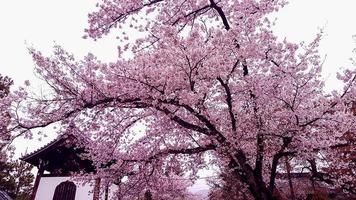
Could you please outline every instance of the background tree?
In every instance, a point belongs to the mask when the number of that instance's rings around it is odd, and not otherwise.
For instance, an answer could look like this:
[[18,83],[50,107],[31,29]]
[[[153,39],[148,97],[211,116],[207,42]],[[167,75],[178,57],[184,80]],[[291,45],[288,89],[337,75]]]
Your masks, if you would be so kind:
[[[129,0],[115,1],[106,0],[99,3],[96,11],[89,15],[89,27],[86,31],[88,37],[99,39],[116,27],[122,32],[126,24],[140,32],[144,32],[147,36],[119,47],[118,61],[111,63],[103,63],[90,53],[80,61],[59,46],[55,46],[53,56],[47,57],[35,49],[29,49],[37,66],[37,72],[48,84],[53,91],[40,97],[27,95],[26,90],[18,91],[14,100],[14,110],[10,113],[14,120],[10,128],[31,136],[31,129],[48,126],[60,121],[62,132],[69,132],[82,139],[90,157],[98,167],[98,175],[110,183],[119,184],[118,195],[129,199],[149,189],[154,194],[165,192],[176,194],[183,190],[185,184],[166,184],[176,176],[186,176],[194,180],[198,170],[210,165],[229,169],[236,179],[245,185],[255,199],[277,199],[278,187],[275,183],[278,165],[283,164],[283,157],[297,157],[301,164],[316,157],[320,150],[327,151],[337,144],[344,133],[355,129],[355,117],[347,111],[356,94],[354,83],[356,76],[355,69],[344,71],[337,76],[344,84],[343,90],[325,94],[323,80],[321,76],[322,63],[318,54],[320,34],[308,45],[300,45],[278,40],[270,29],[272,25],[266,16],[282,7],[286,2],[282,0],[251,0],[233,1],[197,0],[181,1],[171,0],[133,1]],[[119,37],[124,41],[130,41],[125,32]],[[114,163],[104,169],[99,167],[108,162]],[[131,53],[132,58],[122,57]],[[212,158],[208,162],[207,155]]]
[[15,177],[16,183],[15,196],[16,196],[15,200],[29,200],[32,192],[34,177],[33,173],[31,171],[33,168],[33,166],[22,161],[16,161],[12,163],[14,163],[13,174],[14,179]]
[[0,161],[0,189],[4,191],[10,195],[12,197],[16,196],[15,195],[14,192],[16,188],[16,184],[15,179],[11,174],[13,169],[11,164],[2,161],[1,163]]
[[30,196],[32,187],[32,183],[34,179],[34,176],[31,172],[32,166],[21,161],[11,161],[9,158],[12,150],[14,150],[13,147],[9,146],[13,138],[8,129],[8,127],[11,121],[10,111],[10,107],[12,102],[12,98],[10,94],[10,88],[13,83],[13,80],[6,76],[0,75],[0,189],[5,191],[13,198],[17,200],[28,200]]
[[10,134],[7,128],[10,122],[10,118],[9,111],[11,103],[11,98],[8,97],[8,96],[10,92],[10,87],[13,83],[12,79],[6,76],[2,76],[0,73],[0,161],[5,159],[6,157],[4,148],[9,141],[10,139]]
[[10,196],[16,200],[29,200],[32,190],[32,185],[34,178],[34,176],[31,171],[33,167],[25,162],[19,161],[14,161],[12,162],[0,162],[0,189],[6,191]]
[[9,94],[10,90],[10,87],[13,83],[13,79],[12,81],[9,77],[0,75],[0,98],[4,98],[5,97]]

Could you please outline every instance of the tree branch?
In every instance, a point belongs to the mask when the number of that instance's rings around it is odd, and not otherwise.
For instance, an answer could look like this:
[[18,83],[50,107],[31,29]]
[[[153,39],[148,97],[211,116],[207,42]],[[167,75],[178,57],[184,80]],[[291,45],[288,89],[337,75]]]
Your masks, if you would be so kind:
[[226,30],[229,30],[230,28],[230,26],[224,12],[223,12],[222,8],[217,5],[214,0],[210,0],[210,5],[211,3],[210,7],[216,10],[221,18]]
[[195,148],[179,149],[168,149],[164,150],[145,159],[132,159],[124,160],[124,162],[152,162],[152,160],[158,159],[158,158],[163,156],[172,154],[175,155],[179,154],[190,155],[197,154],[211,150],[214,150],[218,147],[214,144],[208,144],[208,145],[196,147]]
[[231,127],[233,132],[236,132],[236,119],[233,112],[232,107],[232,97],[230,89],[227,83],[223,83],[225,82],[219,77],[217,79],[224,88],[225,89],[226,97],[226,102],[228,106],[229,113],[231,122]]

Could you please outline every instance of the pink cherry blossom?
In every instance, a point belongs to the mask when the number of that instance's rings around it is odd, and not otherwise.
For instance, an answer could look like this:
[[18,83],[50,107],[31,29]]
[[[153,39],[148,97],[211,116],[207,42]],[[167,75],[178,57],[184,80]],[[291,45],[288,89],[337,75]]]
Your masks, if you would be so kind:
[[[162,0],[104,0],[99,2],[95,11],[89,15],[89,26],[85,32],[90,38],[99,39],[111,31],[125,32],[123,24],[128,24],[140,31],[147,32],[147,36],[125,47],[118,47],[120,55],[116,62],[104,63],[90,53],[81,60],[77,60],[60,46],[55,46],[53,56],[47,57],[35,49],[30,49],[38,73],[52,89],[51,93],[36,99],[24,91],[17,91],[16,108],[20,113],[11,112],[14,117],[13,129],[29,134],[32,129],[58,123],[62,125],[59,131],[78,137],[97,167],[97,174],[90,176],[99,176],[109,184],[116,183],[119,187],[116,195],[129,199],[134,195],[149,190],[154,195],[183,194],[190,181],[173,181],[179,177],[195,181],[198,170],[211,166],[230,169],[236,180],[241,182],[255,199],[279,199],[275,194],[279,189],[276,183],[276,176],[283,157],[293,158],[296,165],[308,167],[317,160],[333,163],[320,155],[332,154],[332,147],[346,142],[342,135],[355,129],[355,116],[350,111],[356,92],[354,84],[356,72],[354,68],[338,75],[345,85],[343,92],[335,91],[330,95],[325,93],[321,70],[322,63],[318,51],[321,34],[317,35],[311,43],[302,47],[286,40],[279,41],[270,28],[271,24],[266,19],[267,14],[276,11],[285,5],[286,1],[270,0],[244,0],[240,1],[190,0],[184,1]],[[321,182],[324,177],[321,171],[310,170]],[[123,52],[130,52],[135,55],[130,59],[121,57]],[[130,39],[130,34],[122,34],[123,39]],[[353,179],[351,174],[345,180]],[[333,184],[337,184],[339,180],[333,180]],[[355,188],[348,189],[355,192]]]

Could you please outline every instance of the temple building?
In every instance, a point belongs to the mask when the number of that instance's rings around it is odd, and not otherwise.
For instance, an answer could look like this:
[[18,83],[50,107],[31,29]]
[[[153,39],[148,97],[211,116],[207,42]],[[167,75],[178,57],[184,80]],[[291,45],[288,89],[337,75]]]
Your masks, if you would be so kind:
[[21,160],[31,164],[32,165],[37,167],[38,171],[35,181],[33,191],[31,196],[31,200],[101,200],[108,199],[108,189],[105,190],[103,197],[100,197],[100,179],[94,180],[87,183],[72,180],[71,175],[73,173],[83,171],[87,173],[95,173],[95,168],[90,160],[84,159],[80,157],[80,154],[84,152],[84,148],[79,148],[75,145],[78,139],[71,135],[62,135],[57,138],[43,147],[33,152],[22,157]]

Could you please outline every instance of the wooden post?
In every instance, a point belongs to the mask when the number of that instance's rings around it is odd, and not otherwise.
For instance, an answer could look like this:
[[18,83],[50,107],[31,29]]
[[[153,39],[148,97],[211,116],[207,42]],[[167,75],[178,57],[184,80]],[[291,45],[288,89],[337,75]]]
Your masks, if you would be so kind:
[[295,195],[292,181],[291,174],[291,166],[289,162],[287,155],[285,158],[285,162],[287,173],[288,179],[290,190],[291,199],[293,200],[295,199]]
[[35,200],[36,195],[39,185],[42,174],[43,176],[44,170],[43,163],[41,159],[38,167],[38,170],[35,181],[32,192],[31,197],[30,199],[33,200]]
[[109,192],[109,185],[107,184],[105,188],[105,200],[108,200]]
[[93,200],[99,200],[100,194],[100,184],[101,180],[102,179],[99,178],[95,179],[95,183],[93,193]]

